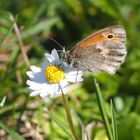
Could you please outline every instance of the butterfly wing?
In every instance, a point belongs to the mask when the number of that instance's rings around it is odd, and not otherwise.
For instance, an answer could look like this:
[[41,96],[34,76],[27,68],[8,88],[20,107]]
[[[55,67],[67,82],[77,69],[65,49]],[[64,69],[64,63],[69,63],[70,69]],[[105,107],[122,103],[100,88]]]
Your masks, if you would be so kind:
[[74,66],[78,66],[82,69],[87,70],[94,72],[105,71],[109,73],[115,73],[116,71],[124,61],[125,58],[127,53],[125,46],[126,40],[126,33],[123,27],[119,25],[115,25],[113,26],[107,27],[103,29],[96,32],[80,42],[70,51],[70,60],[72,65]]

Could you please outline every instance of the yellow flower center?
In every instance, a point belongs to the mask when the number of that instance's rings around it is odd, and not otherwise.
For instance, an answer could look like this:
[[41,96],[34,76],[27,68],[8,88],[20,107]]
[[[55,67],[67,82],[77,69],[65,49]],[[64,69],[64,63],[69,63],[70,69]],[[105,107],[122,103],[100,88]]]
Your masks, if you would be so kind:
[[46,67],[45,72],[45,76],[49,83],[53,84],[58,83],[63,79],[64,79],[64,70],[61,68],[57,66],[51,65],[50,65]]

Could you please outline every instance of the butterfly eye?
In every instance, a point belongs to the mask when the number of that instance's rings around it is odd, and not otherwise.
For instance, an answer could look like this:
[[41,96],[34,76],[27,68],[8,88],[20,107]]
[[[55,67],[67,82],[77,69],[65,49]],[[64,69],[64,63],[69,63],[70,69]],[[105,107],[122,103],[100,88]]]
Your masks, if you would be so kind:
[[113,38],[113,35],[109,34],[111,35],[108,35],[109,40],[110,39]]

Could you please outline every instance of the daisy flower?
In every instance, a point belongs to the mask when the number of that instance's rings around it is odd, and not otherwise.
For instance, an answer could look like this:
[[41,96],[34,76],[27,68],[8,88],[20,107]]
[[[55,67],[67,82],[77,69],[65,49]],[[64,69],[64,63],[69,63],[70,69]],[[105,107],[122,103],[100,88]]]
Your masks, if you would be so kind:
[[42,63],[42,67],[31,66],[31,71],[27,71],[27,74],[29,78],[26,83],[31,91],[30,97],[31,96],[35,96],[39,95],[43,98],[46,98],[47,96],[54,97],[60,96],[62,92],[61,92],[62,90],[64,94],[68,93],[68,88],[66,87],[70,84],[68,83],[73,83],[78,82],[83,80],[82,78],[83,72],[80,70],[78,70],[62,62],[59,58],[59,56],[56,50],[52,50],[51,54],[46,53],[45,56],[47,59],[48,60]]

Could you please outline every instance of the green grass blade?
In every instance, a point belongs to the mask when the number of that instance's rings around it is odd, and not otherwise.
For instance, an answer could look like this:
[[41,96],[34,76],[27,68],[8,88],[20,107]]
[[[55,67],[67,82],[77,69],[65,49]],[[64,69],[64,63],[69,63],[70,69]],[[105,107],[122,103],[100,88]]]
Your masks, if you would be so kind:
[[96,88],[96,94],[97,98],[100,111],[103,121],[104,122],[107,133],[108,136],[110,140],[114,140],[113,137],[111,128],[109,122],[106,112],[105,107],[104,99],[103,99],[101,91],[99,86],[96,80],[97,79],[94,79],[94,83]]
[[44,30],[50,30],[51,27],[59,22],[59,18],[51,18],[53,19],[48,19],[39,23],[34,26],[31,27],[21,34],[23,40],[24,39],[28,37],[38,33]]
[[75,117],[81,129],[81,133],[82,137],[81,135],[82,138],[80,139],[85,140],[85,136],[87,140],[90,140],[88,136],[84,125],[81,119],[78,115],[74,110],[71,110],[71,111]]
[[3,43],[7,38],[8,40],[8,38],[12,33],[13,28],[13,24],[12,23],[8,30],[6,34],[5,35],[1,41],[0,39],[0,47],[1,47]]
[[111,99],[111,105],[112,119],[112,128],[114,140],[118,140],[117,126],[116,121],[116,116],[114,108],[112,101]]
[[11,128],[6,125],[5,123],[0,120],[0,127],[2,128],[12,136],[12,137],[17,139],[18,140],[23,140],[25,139]]

